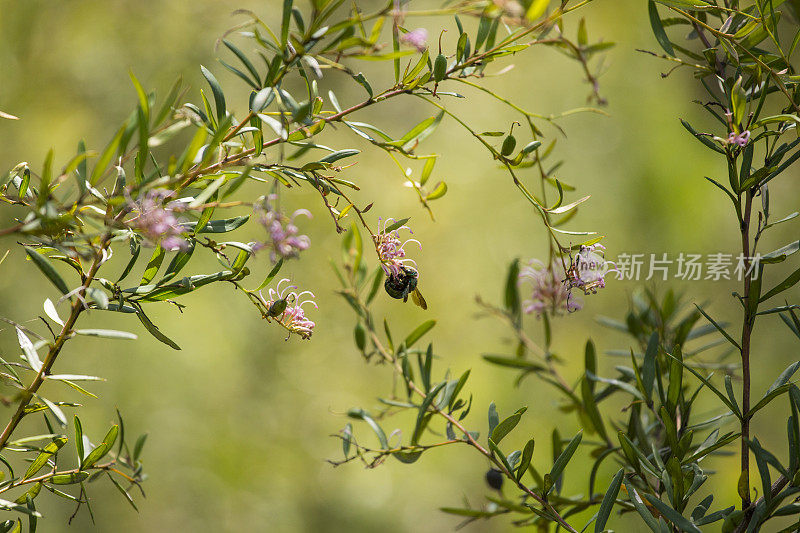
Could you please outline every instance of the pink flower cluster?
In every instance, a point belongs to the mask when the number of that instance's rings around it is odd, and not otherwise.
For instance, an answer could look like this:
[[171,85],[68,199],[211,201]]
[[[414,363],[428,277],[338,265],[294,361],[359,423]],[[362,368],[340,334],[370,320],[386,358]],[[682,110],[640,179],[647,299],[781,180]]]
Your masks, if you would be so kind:
[[583,306],[582,301],[572,296],[571,289],[580,288],[585,295],[594,294],[600,289],[605,287],[605,276],[610,272],[616,272],[613,262],[604,260],[604,246],[598,244],[581,246],[579,251],[571,261],[569,267],[565,270],[562,262],[555,260],[548,266],[537,260],[533,260],[520,270],[519,283],[527,282],[532,285],[531,297],[523,302],[523,311],[528,314],[534,314],[538,317],[549,311],[553,316],[580,310]]
[[170,195],[169,191],[162,189],[151,189],[131,206],[136,216],[127,222],[140,231],[150,243],[159,245],[168,251],[179,250],[184,250],[188,248],[188,242],[181,236],[184,230],[179,224],[175,211],[180,209],[178,202],[171,202],[164,205],[165,199]]
[[387,276],[399,276],[402,272],[403,267],[405,263],[410,263],[416,265],[415,261],[406,257],[404,246],[410,242],[416,243],[421,248],[421,243],[415,239],[408,239],[404,242],[400,240],[398,232],[403,229],[408,230],[412,235],[413,233],[409,227],[404,225],[390,231],[386,231],[396,219],[390,218],[381,223],[379,218],[379,233],[373,236],[374,244],[380,259],[382,267]]
[[[268,315],[272,314],[272,310],[277,308],[281,311],[274,316],[267,316],[267,319],[274,318],[280,323],[291,333],[299,335],[304,339],[309,339],[312,335],[315,323],[306,317],[302,306],[309,303],[318,309],[317,304],[311,299],[315,296],[309,291],[296,292],[297,286],[291,284],[281,288],[282,283],[289,283],[290,279],[284,278],[277,285],[275,289],[268,289],[268,299],[264,298],[262,293],[258,293],[262,303],[268,311]],[[310,295],[309,299],[302,300],[303,295]]]
[[567,277],[566,281],[570,288],[576,287],[581,289],[586,294],[595,294],[598,289],[605,288],[605,276],[610,272],[617,272],[613,262],[605,260],[604,253],[605,247],[598,243],[588,246],[581,246],[579,252],[575,255],[570,268],[567,273]]
[[743,132],[739,133],[734,131],[730,132],[728,139],[728,143],[737,145],[740,147],[744,147],[748,142],[752,133],[748,130],[744,130]]
[[564,269],[557,261],[553,261],[549,267],[537,260],[531,260],[529,264],[522,268],[519,275],[519,283],[527,282],[532,286],[530,298],[523,302],[523,311],[527,314],[535,314],[537,318],[548,311],[555,315],[559,315],[565,312],[572,312],[582,309],[582,301],[573,297],[564,281],[565,277]]
[[[427,49],[427,45],[428,31],[424,28],[418,28],[400,35],[399,39],[401,43],[414,47],[421,53]],[[403,24],[405,17],[407,1],[394,0],[392,14],[395,30],[396,32],[399,26]]]
[[416,48],[418,52],[423,53],[428,47],[427,43],[428,33],[425,28],[418,28],[401,35],[400,38],[400,42],[409,46]]
[[286,259],[298,257],[300,252],[309,248],[311,239],[305,235],[298,235],[299,231],[293,220],[299,215],[304,215],[311,218],[311,213],[305,209],[297,209],[289,218],[273,206],[277,199],[277,195],[272,194],[267,197],[262,204],[256,207],[256,212],[259,221],[268,231],[269,241],[262,243],[257,243],[254,247],[254,251],[268,246],[271,250],[271,259],[274,263],[280,258]]

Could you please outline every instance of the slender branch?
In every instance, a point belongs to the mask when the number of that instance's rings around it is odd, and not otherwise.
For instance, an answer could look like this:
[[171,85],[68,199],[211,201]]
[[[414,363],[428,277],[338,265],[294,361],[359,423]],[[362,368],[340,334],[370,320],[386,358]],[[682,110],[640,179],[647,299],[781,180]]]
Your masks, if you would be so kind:
[[[550,513],[555,521],[571,533],[578,533],[575,529],[567,523],[550,503],[520,481],[516,480],[515,476],[489,451],[480,444],[457,419],[448,413],[431,405],[431,410],[445,419],[456,428],[463,433],[470,445],[492,462],[503,474],[514,482],[517,487],[540,504],[546,512]],[[385,361],[392,365],[396,373],[404,378],[409,388],[420,397],[425,398],[427,394],[411,380],[406,377],[398,360],[386,350],[373,328],[368,322],[369,335],[379,353]]]
[[29,404],[36,393],[44,382],[65,343],[72,335],[72,329],[84,308],[83,302],[86,291],[94,279],[102,261],[103,255],[102,251],[110,244],[111,233],[106,233],[102,237],[94,258],[88,271],[84,276],[84,281],[73,301],[70,314],[48,352],[39,371],[33,381],[21,394],[18,407],[0,436],[0,451],[4,448],[14,431],[25,415],[25,409]]
[[[742,388],[741,448],[741,475],[747,490],[741,494],[742,500],[742,509],[746,509],[750,503],[749,452],[748,443],[750,439],[750,418],[749,414],[750,408],[750,349],[752,328],[755,320],[755,315],[751,316],[750,309],[754,308],[749,303],[751,284],[751,276],[745,274],[744,279],[743,297],[745,304],[743,315],[741,346],[742,376],[743,383]],[[749,272],[750,262],[749,258],[750,252],[750,224],[753,194],[747,190],[741,228],[743,259],[745,263],[745,272]]]

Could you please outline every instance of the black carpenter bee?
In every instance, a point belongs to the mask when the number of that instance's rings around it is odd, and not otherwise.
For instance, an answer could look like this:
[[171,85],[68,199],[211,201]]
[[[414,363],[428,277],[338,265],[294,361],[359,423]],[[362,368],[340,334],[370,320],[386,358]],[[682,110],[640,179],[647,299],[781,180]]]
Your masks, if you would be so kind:
[[385,290],[390,297],[397,299],[402,299],[407,302],[409,293],[412,297],[412,301],[424,310],[427,310],[427,303],[417,287],[418,283],[419,274],[414,268],[403,266],[400,274],[388,276],[384,284]]

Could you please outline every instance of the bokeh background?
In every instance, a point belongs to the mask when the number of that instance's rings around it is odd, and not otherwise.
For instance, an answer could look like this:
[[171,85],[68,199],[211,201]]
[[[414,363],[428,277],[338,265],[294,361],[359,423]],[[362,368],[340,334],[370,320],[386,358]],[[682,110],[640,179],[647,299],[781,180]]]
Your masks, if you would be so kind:
[[[283,271],[316,293],[319,307],[313,341],[284,340],[284,331],[264,323],[246,300],[223,285],[188,296],[183,314],[168,305],[150,307],[151,316],[184,350],[173,351],[151,338],[136,320],[93,313],[91,324],[139,333],[138,342],[73,341],[58,362],[57,372],[97,374],[109,380],[92,387],[101,400],[82,399],[84,431],[99,441],[120,408],[129,433],[149,432],[144,458],[149,476],[137,515],[108,484],[94,486],[96,531],[440,531],[453,529],[460,520],[439,512],[437,507],[484,503],[486,462],[467,447],[431,452],[411,467],[392,460],[371,471],[356,463],[333,469],[325,459],[341,457],[340,442],[329,436],[344,427],[348,407],[377,408],[376,396],[388,394],[392,381],[387,367],[366,366],[352,345],[353,316],[338,295],[328,259],[339,257],[339,239],[313,193],[294,192],[286,198],[291,207],[310,206],[317,216],[300,227],[312,236],[312,248]],[[279,1],[83,0],[0,0],[0,108],[22,119],[0,122],[0,167],[5,171],[24,159],[37,169],[51,146],[62,164],[82,137],[90,147],[102,147],[136,102],[128,71],[163,95],[179,74],[191,88],[186,99],[199,101],[200,64],[209,65],[229,91],[229,109],[246,110],[246,88],[215,61],[214,41],[242,18],[231,17],[233,8],[250,8],[269,21],[279,16]],[[584,113],[560,120],[568,135],[559,138],[560,178],[593,197],[571,225],[603,234],[610,258],[620,253],[736,252],[738,234],[727,199],[701,178],[725,172],[681,127],[677,117],[711,127],[694,100],[702,97],[688,71],[661,78],[671,65],[635,50],[657,48],[648,28],[646,3],[636,0],[596,1],[566,21],[566,32],[575,35],[579,15],[587,18],[590,37],[618,43],[607,55],[600,84],[608,116]],[[483,363],[481,353],[511,353],[509,333],[490,318],[477,319],[476,294],[499,303],[506,269],[511,259],[546,255],[546,238],[533,212],[509,181],[464,131],[446,119],[425,145],[441,155],[433,178],[448,181],[449,194],[434,203],[437,222],[430,220],[384,154],[367,149],[352,175],[364,187],[358,198],[376,200],[372,214],[411,218],[415,233],[425,246],[418,255],[429,312],[394,302],[381,302],[378,313],[391,315],[396,331],[408,331],[425,318],[436,317],[435,341],[440,371],[473,369],[469,387],[476,398],[468,426],[486,433],[485,409],[492,400],[505,415],[524,404],[530,407],[514,437],[522,444],[530,435],[537,439],[536,465],[549,465],[549,433],[556,423],[566,436],[580,429],[574,417],[563,417],[549,388],[530,378],[515,389],[512,374]],[[513,58],[516,69],[486,83],[523,107],[547,115],[585,105],[588,88],[577,65],[551,50],[537,48]],[[597,315],[622,317],[632,292],[646,282],[611,281],[608,288],[585,300],[585,309],[555,322],[556,350],[567,362],[566,375],[579,375],[585,339],[594,338],[600,350],[629,347],[627,339],[596,324]],[[51,289],[26,265],[20,247],[7,237],[0,241],[0,253],[11,252],[0,268],[0,314],[21,322],[36,317]],[[755,351],[754,395],[763,390],[797,355],[785,328],[774,315],[760,322]],[[685,293],[691,302],[704,302],[721,319],[734,318],[733,282],[670,282],[658,284]],[[419,101],[406,100],[363,112],[358,119],[375,122],[398,135],[434,112]],[[480,129],[503,130],[517,117],[490,99],[457,86],[470,100],[455,107]],[[778,218],[797,208],[796,169],[772,187],[773,211]],[[783,406],[775,405],[756,422],[756,432],[765,442],[777,442],[784,430]],[[47,493],[45,531],[67,530],[66,516],[73,508]],[[721,501],[735,497],[735,471],[719,461],[720,474],[709,483]],[[344,104],[362,98],[361,89],[342,77],[329,80]],[[797,225],[787,225],[768,236],[765,251],[797,238]],[[6,359],[17,357],[14,332],[0,330],[0,351]],[[583,491],[587,472],[579,462],[569,468],[565,482]],[[507,531],[513,527],[503,518],[468,526],[468,531]],[[451,19],[420,20],[435,35],[437,26],[455,27]],[[255,226],[233,235],[242,242],[260,236]],[[214,266],[193,259],[191,273],[209,272]],[[390,63],[365,66],[383,80]],[[269,267],[266,254],[249,266],[265,273]],[[71,530],[92,527],[85,512]],[[539,323],[529,319],[530,334],[540,339]],[[619,360],[603,357],[606,375]],[[618,522],[620,531],[637,531],[631,522]],[[408,430],[409,421],[397,419],[397,426]],[[560,136],[543,124],[547,137]],[[369,429],[356,429],[368,441]],[[346,142],[362,147],[351,135]]]

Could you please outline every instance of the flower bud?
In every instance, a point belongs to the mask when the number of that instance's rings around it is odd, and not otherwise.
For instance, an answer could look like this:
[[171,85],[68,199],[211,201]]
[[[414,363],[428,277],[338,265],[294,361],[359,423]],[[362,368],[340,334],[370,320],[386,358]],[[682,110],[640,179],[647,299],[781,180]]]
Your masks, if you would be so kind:
[[447,60],[443,54],[439,54],[436,58],[434,63],[433,74],[434,79],[437,83],[442,81],[445,78],[447,69]]
[[502,145],[501,152],[502,156],[509,156],[514,150],[516,146],[516,138],[512,135],[508,135],[505,139]]

